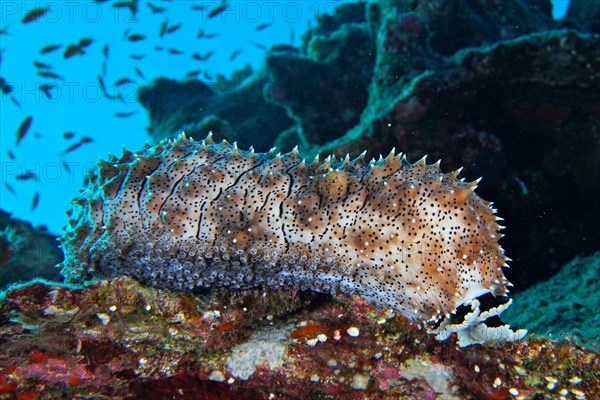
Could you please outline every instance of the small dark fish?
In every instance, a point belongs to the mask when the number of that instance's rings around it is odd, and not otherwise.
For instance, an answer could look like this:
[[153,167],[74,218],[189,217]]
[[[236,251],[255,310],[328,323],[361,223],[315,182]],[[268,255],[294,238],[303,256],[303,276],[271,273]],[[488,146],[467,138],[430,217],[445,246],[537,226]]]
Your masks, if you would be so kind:
[[75,134],[74,132],[66,132],[64,133],[63,134],[63,138],[68,139],[74,138]]
[[201,28],[198,33],[197,36],[197,38],[204,38],[209,39],[217,37],[220,34],[216,33],[213,33],[209,34],[205,33],[203,29]]
[[0,30],[0,35],[9,35],[8,30],[8,25],[6,26],[1,29]]
[[27,171],[27,172],[20,174],[15,177],[17,180],[22,182],[32,180],[37,180],[37,175],[31,171]]
[[233,61],[241,52],[241,50],[239,49],[235,50],[234,50],[230,56],[230,61]]
[[130,6],[130,1],[119,1],[112,4],[112,6],[116,8],[129,8]]
[[40,139],[42,138],[41,134],[39,132],[35,132],[34,135],[35,138]]
[[128,38],[129,41],[133,42],[137,42],[145,39],[146,37],[146,36],[142,34],[138,34],[137,33],[130,35]]
[[103,79],[100,75],[96,78],[98,78],[98,82],[101,89],[104,95],[106,95],[106,87]]
[[10,151],[7,151],[8,156],[11,160],[15,160],[15,156],[13,152],[9,150]]
[[105,59],[102,63],[102,75],[105,76],[107,71],[107,63]]
[[160,13],[164,12],[166,10],[164,7],[156,6],[151,3],[147,2],[149,3],[146,3],[151,10],[153,14]]
[[197,11],[204,11],[206,8],[206,6],[202,5],[192,5],[191,9]]
[[108,44],[104,46],[103,50],[103,54],[106,59],[110,58],[109,57],[109,46]]
[[32,116],[27,116],[22,122],[17,130],[16,135],[16,144],[17,146],[20,142],[26,135],[31,126],[32,122]]
[[129,35],[130,31],[131,33],[131,28],[128,28],[124,30],[123,35],[123,39],[127,39]]
[[225,11],[227,7],[226,2],[225,0],[222,0],[219,6],[216,7],[212,9],[209,13],[209,18],[212,18],[220,14],[224,11]]
[[127,84],[131,84],[136,83],[130,79],[125,77],[115,82],[115,86],[119,86]]
[[68,172],[72,171],[71,170],[71,165],[68,163],[64,161],[62,161],[62,165],[64,169]]
[[257,25],[255,29],[256,31],[260,31],[267,28],[271,26],[271,23],[264,23]]
[[10,94],[14,89],[11,85],[7,84],[5,79],[1,77],[0,78],[0,91],[5,94]]
[[131,0],[129,6],[129,8],[134,17],[135,17],[139,9],[139,0]]
[[168,25],[168,20],[166,20],[161,23],[160,28],[159,36],[162,38],[164,35],[167,29]]
[[190,78],[195,77],[203,71],[200,70],[191,70],[193,71],[189,71],[186,75],[187,78]]
[[38,71],[38,75],[39,75],[46,78],[50,78],[59,79],[63,80],[64,78],[61,76],[55,73],[48,71]]
[[135,111],[127,112],[116,112],[115,115],[117,117],[123,118],[132,116],[138,112],[137,110],[133,110]]
[[92,142],[94,140],[88,137],[84,137],[78,142],[70,146],[59,155],[63,156],[77,149],[83,145],[83,144]]
[[104,3],[110,0],[94,0],[94,2],[99,3]]
[[45,6],[47,7],[43,7],[35,8],[27,13],[22,19],[22,23],[29,23],[37,20],[43,16],[48,12],[49,8],[49,6]]
[[146,56],[143,54],[130,54],[130,56],[132,59],[139,60],[143,59]]
[[20,103],[18,101],[14,96],[11,96],[10,98],[13,103],[13,105],[14,103],[16,107],[17,105],[17,107],[22,109],[22,107]]
[[210,51],[204,55],[201,55],[197,53],[192,54],[192,58],[199,61],[205,61],[209,59],[214,53],[214,51]]
[[60,44],[52,44],[44,47],[40,50],[40,54],[46,54],[54,51],[62,47],[62,45]]
[[51,91],[51,90],[55,88],[56,86],[52,84],[43,84],[39,86],[40,91],[44,94],[46,98],[51,99],[53,99],[53,95]]
[[155,50],[158,51],[163,51],[164,49],[164,47],[162,46],[155,46]]
[[39,202],[40,195],[39,192],[36,192],[34,195],[32,200],[31,211],[34,211],[36,208]]
[[36,61],[33,62],[36,67],[42,69],[52,69],[52,66],[48,64],[43,63]]
[[139,77],[145,80],[147,80],[147,79],[144,75],[139,68],[135,67],[137,68],[134,68],[134,70]]
[[53,84],[43,84],[39,86],[42,91],[46,91],[55,88],[55,85]]
[[179,50],[174,48],[170,48],[166,50],[171,54],[175,55],[179,55],[183,53]]
[[178,30],[181,26],[181,24],[178,24],[171,26],[166,30],[166,34],[170,34]]
[[206,70],[203,75],[205,79],[210,80],[214,79],[213,78],[213,77],[210,73],[209,74]]
[[266,50],[267,48],[266,46],[260,43],[252,41],[250,41],[250,43],[259,48],[263,50]]
[[5,182],[5,186],[10,193],[14,196],[16,196],[16,193],[14,189],[9,183]]
[[85,51],[79,46],[74,44],[70,44],[65,50],[63,54],[63,58],[67,59],[72,57],[76,55],[81,55],[85,54]]
[[84,37],[79,40],[78,45],[80,48],[84,48],[87,47],[93,43],[93,39]]

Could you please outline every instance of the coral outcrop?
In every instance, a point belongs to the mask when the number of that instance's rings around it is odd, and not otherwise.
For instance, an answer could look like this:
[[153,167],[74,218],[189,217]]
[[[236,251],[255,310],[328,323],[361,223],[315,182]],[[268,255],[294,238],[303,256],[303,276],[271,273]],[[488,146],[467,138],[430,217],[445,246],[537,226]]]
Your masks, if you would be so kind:
[[527,326],[533,335],[547,337],[557,340],[570,340],[578,344],[600,353],[600,315],[599,311],[600,297],[600,252],[586,258],[578,257],[562,267],[558,273],[550,279],[539,283],[513,296],[515,305],[503,315],[510,323],[519,326]]
[[10,214],[0,210],[0,291],[6,289],[8,285],[19,282],[26,282],[36,278],[43,278],[61,282],[62,278],[56,265],[63,261],[63,253],[58,247],[59,243],[56,237],[42,227],[35,228],[28,222],[13,218]]
[[22,398],[49,398],[108,397],[118,399],[160,398],[189,399],[392,399],[404,398],[423,399],[556,399],[562,396],[573,399],[592,399],[600,397],[600,358],[597,354],[567,342],[559,343],[543,338],[529,338],[501,346],[477,345],[459,350],[454,337],[441,343],[390,310],[377,309],[357,296],[340,296],[326,301],[297,291],[260,289],[245,292],[215,291],[198,296],[146,288],[129,278],[98,282],[82,289],[38,283],[10,290],[0,304],[0,396]]
[[165,78],[158,79],[150,86],[140,88],[138,95],[139,101],[148,111],[151,117],[148,133],[152,141],[158,142],[164,138],[174,137],[184,131],[192,137],[202,138],[211,130],[219,132],[220,138],[238,142],[243,147],[253,146],[259,151],[266,151],[270,149],[274,141],[281,132],[293,126],[294,122],[282,108],[267,102],[263,94],[267,78],[260,72],[251,76],[251,71],[247,69],[238,72],[229,80],[219,76],[215,82],[210,84],[195,80],[188,80],[180,82]]

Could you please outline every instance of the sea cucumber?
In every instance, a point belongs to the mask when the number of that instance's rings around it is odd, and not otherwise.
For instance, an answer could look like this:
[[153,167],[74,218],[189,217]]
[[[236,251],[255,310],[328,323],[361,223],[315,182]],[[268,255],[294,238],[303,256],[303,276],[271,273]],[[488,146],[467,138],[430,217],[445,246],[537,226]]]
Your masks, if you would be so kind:
[[393,151],[385,158],[364,162],[364,153],[354,161],[330,157],[307,164],[295,150],[284,155],[241,150],[226,142],[215,144],[210,136],[200,143],[182,136],[132,153],[124,149],[122,156],[99,161],[97,173],[90,176],[90,184],[73,202],[67,230],[61,241],[66,256],[62,272],[69,282],[86,281],[93,278],[126,275],[153,286],[175,290],[191,290],[219,285],[242,290],[260,285],[293,287],[320,292],[358,294],[379,307],[390,307],[416,323],[421,323],[440,340],[457,331],[460,346],[494,339],[504,341],[522,338],[524,330],[513,331],[496,317],[511,303],[506,297],[508,282],[501,270],[508,260],[498,243],[501,228],[490,204],[473,193],[478,181],[468,183],[456,179],[459,172],[441,173],[438,163],[427,165],[424,159],[412,164]]

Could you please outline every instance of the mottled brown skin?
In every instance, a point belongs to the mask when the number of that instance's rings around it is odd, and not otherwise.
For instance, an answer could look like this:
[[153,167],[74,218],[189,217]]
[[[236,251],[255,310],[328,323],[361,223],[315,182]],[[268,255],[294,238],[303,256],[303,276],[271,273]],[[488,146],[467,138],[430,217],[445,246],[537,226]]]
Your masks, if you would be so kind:
[[261,285],[290,286],[324,292],[357,293],[380,306],[392,307],[415,322],[429,323],[455,311],[457,307],[483,294],[505,295],[508,282],[501,271],[507,260],[497,242],[501,235],[490,205],[474,193],[475,184],[456,180],[457,172],[442,174],[438,164],[426,165],[424,159],[412,165],[392,153],[386,158],[371,162],[328,159],[308,165],[294,151],[285,155],[263,154],[240,150],[227,143],[193,142],[183,137],[135,153],[125,152],[121,158],[100,162],[98,175],[74,202],[69,229],[63,240],[66,257],[63,273],[72,280],[119,275],[128,275],[154,286],[183,290],[222,285],[240,289]]

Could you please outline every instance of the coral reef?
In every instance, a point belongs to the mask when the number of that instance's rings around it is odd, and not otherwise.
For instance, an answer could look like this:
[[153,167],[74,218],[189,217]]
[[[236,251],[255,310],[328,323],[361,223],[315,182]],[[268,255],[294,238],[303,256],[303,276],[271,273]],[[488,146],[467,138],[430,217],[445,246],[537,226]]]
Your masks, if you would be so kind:
[[63,253],[58,247],[59,242],[56,237],[42,227],[35,228],[28,222],[13,218],[6,212],[0,210],[0,291],[4,289],[10,284],[29,281],[35,278],[43,278],[56,281],[62,281],[62,277],[56,265],[63,261]]
[[[427,154],[443,161],[446,172],[462,166],[468,180],[484,176],[477,193],[495,201],[509,228],[502,244],[514,260],[506,276],[520,288],[532,285],[529,290],[514,294],[515,306],[501,314],[514,325],[528,328],[534,333],[523,340],[504,343],[490,342],[461,348],[460,325],[438,326],[443,342],[411,323],[397,310],[376,307],[369,295],[321,294],[293,288],[256,287],[245,291],[211,287],[190,293],[147,287],[128,277],[113,277],[79,288],[40,281],[10,288],[0,301],[0,398],[63,398],[332,399],[600,399],[598,303],[600,255],[576,259],[561,269],[574,255],[598,252],[600,210],[596,205],[600,190],[600,37],[598,1],[571,1],[566,17],[554,22],[548,0],[468,1],[457,2],[384,0],[340,5],[332,15],[325,15],[304,35],[302,47],[278,46],[269,50],[259,71],[243,70],[228,80],[219,76],[215,82],[157,80],[138,93],[151,118],[149,132],[154,144],[183,131],[200,140],[212,129],[216,137],[266,152],[274,143],[284,152],[296,147],[307,158],[319,153],[356,156],[366,148],[370,158],[397,148],[413,162]],[[62,259],[51,235],[1,213],[0,267],[3,274],[24,279],[50,271],[48,279],[56,279],[54,265]],[[129,152],[121,164],[115,156],[99,173],[105,177],[146,167]],[[89,249],[91,254],[128,254],[130,241],[123,246],[107,241]],[[339,171],[320,171],[332,184],[315,183],[320,190],[330,194],[342,181],[333,179]],[[102,224],[82,224],[77,229],[103,234]],[[479,298],[470,302],[474,315],[487,305]],[[72,259],[72,271],[86,271],[91,267]],[[161,220],[175,231],[181,228],[170,217]],[[236,280],[224,271],[208,279]],[[81,206],[91,214],[97,199]],[[176,174],[185,163],[181,160],[170,168]],[[119,203],[122,212],[136,208],[130,204]],[[118,179],[106,183],[105,190],[117,185]],[[47,251],[29,251],[41,243]],[[128,236],[127,228],[110,230]],[[120,224],[126,219],[115,218],[108,223]],[[168,187],[165,178],[156,187]]]
[[600,397],[600,356],[568,342],[559,343],[543,338],[531,338],[501,346],[475,345],[465,349],[456,348],[455,338],[441,343],[392,311],[375,308],[357,296],[339,296],[332,300],[312,297],[297,291],[260,289],[247,292],[212,291],[195,297],[186,293],[177,294],[145,287],[127,277],[110,281],[101,281],[81,289],[39,283],[11,289],[0,304],[0,396],[22,398],[75,398],[152,399],[156,398],[191,399],[327,399],[331,398],[368,399],[534,399],[592,399]]
[[[393,147],[405,153],[411,162],[426,155],[443,160],[448,171],[462,166],[469,180],[482,176],[481,195],[494,200],[511,231],[504,243],[515,267],[506,274],[519,289],[558,272],[559,267],[577,254],[596,252],[600,236],[595,221],[600,220],[600,211],[595,203],[600,191],[600,173],[595,163],[599,156],[600,76],[600,40],[596,34],[598,17],[597,1],[572,1],[565,19],[551,19],[551,4],[545,0],[514,0],[492,4],[482,0],[464,2],[422,1],[388,1],[342,4],[332,16],[325,15],[303,36],[303,45],[298,49],[283,45],[268,51],[263,67],[256,74],[265,90],[259,102],[267,101],[289,114],[295,124],[265,131],[284,152],[298,145],[301,154],[308,158],[318,153],[356,156],[366,148],[371,156],[388,153]],[[227,126],[230,122],[221,115],[218,124],[209,125],[217,138],[238,139]],[[185,125],[171,124],[165,132],[178,133]],[[151,109],[152,121],[165,117]],[[207,133],[194,131],[198,140]],[[193,111],[189,120],[199,120]],[[261,117],[259,109],[252,119]]]

